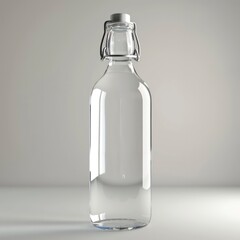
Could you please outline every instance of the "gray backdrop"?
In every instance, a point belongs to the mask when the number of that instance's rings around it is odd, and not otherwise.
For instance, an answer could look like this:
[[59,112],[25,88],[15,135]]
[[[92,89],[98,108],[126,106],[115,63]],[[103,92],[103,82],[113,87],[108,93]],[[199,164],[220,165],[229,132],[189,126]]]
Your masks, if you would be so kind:
[[111,13],[120,12],[129,13],[138,26],[138,33],[142,49],[141,62],[135,64],[137,71],[150,87],[153,98],[153,184],[158,185],[240,185],[240,49],[240,1],[135,1],[123,0],[119,1],[107,0],[96,1],[52,0],[0,0],[0,185],[86,185],[88,181],[89,117],[89,96],[93,85],[102,75],[108,63],[99,61],[99,46],[103,31],[103,24],[109,17]]

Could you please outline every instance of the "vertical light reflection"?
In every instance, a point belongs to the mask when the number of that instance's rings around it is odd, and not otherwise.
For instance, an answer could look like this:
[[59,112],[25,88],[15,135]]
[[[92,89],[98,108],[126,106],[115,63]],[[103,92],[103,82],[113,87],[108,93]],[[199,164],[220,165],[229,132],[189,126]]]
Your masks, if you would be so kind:
[[99,89],[94,89],[91,98],[91,117],[90,122],[91,120],[90,139],[90,163],[91,181],[93,181],[98,175],[98,170],[99,166],[98,165],[99,141],[99,99],[101,94],[101,90]]
[[138,88],[141,93],[143,102],[142,109],[142,120],[143,118],[142,127],[142,145],[143,171],[143,188],[147,190],[148,189],[150,188],[151,180],[150,174],[151,168],[151,162],[150,164],[151,156],[151,145],[150,147],[151,141],[151,127],[150,129],[151,120],[150,99],[149,94],[146,88],[146,87],[141,84],[140,83]]
[[99,175],[105,173],[105,100],[106,92],[102,91],[99,89],[94,89],[92,94],[91,101],[91,120],[90,147],[90,161],[91,181],[92,181]]
[[100,114],[100,121],[99,138],[99,171],[100,175],[105,173],[105,102],[106,92],[102,91],[101,90],[100,101],[100,110],[99,108]]

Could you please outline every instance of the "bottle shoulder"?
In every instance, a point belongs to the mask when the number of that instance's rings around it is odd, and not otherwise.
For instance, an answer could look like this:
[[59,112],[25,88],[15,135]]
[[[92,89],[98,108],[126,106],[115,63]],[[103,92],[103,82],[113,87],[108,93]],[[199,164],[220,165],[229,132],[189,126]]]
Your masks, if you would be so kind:
[[107,92],[116,92],[114,91],[121,92],[125,92],[139,91],[139,87],[143,91],[145,90],[144,89],[150,93],[150,91],[148,85],[136,74],[123,73],[119,74],[113,73],[109,73],[111,74],[104,74],[94,85],[92,90],[97,89]]

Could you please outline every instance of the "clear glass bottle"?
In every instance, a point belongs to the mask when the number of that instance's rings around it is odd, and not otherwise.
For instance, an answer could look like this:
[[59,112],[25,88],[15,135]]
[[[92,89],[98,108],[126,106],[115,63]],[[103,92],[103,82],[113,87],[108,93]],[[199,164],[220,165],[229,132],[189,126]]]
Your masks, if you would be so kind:
[[149,90],[144,81],[140,79],[135,70],[132,61],[134,59],[139,61],[140,49],[136,33],[136,24],[130,21],[130,16],[127,14],[111,14],[110,21],[106,21],[104,25],[104,33],[100,49],[101,59],[109,59],[109,64],[103,76],[95,85],[92,91],[90,103],[90,197],[90,217],[94,226],[104,229],[111,229],[115,230],[126,229],[133,229],[145,226],[150,222],[151,216],[151,96]]

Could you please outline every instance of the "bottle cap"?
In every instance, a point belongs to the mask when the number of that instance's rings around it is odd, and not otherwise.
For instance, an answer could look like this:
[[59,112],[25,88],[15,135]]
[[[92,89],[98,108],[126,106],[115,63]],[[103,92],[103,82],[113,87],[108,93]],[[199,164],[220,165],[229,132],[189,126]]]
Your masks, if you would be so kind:
[[111,22],[130,22],[130,15],[125,13],[113,13],[115,14],[111,14],[110,18]]

